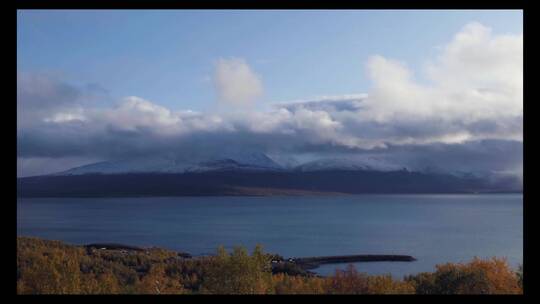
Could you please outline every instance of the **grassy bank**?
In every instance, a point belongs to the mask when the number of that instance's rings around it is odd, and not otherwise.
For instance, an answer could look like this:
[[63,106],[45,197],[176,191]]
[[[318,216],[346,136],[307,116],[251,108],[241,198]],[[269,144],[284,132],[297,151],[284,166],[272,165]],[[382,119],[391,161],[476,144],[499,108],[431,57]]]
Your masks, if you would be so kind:
[[487,260],[475,259],[465,264],[450,264],[438,265],[435,272],[422,273],[397,280],[388,275],[381,276],[367,275],[359,272],[351,265],[343,271],[336,271],[334,275],[326,277],[318,277],[292,266],[271,269],[271,260],[276,256],[262,252],[261,247],[256,247],[251,254],[239,247],[229,253],[220,247],[214,257],[187,258],[185,254],[158,248],[150,248],[142,251],[128,250],[106,250],[68,245],[63,242],[24,237],[17,237],[17,293],[22,294],[416,294],[522,294],[521,273],[510,268],[504,259],[495,258]]

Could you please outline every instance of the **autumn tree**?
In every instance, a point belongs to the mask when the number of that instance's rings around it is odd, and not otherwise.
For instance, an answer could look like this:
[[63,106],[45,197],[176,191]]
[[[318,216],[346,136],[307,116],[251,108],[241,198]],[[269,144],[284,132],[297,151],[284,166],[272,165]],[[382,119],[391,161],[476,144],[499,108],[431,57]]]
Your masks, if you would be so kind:
[[415,290],[414,285],[409,282],[398,280],[393,279],[391,275],[373,275],[367,277],[368,285],[368,293],[371,294],[414,294]]
[[437,265],[435,273],[422,273],[414,276],[410,276],[406,279],[415,286],[417,293],[422,294],[511,294],[522,293],[522,289],[519,284],[519,279],[507,263],[506,259],[495,258],[483,260],[475,257],[471,262],[465,264],[461,263],[456,264],[452,263]]
[[147,274],[138,282],[136,289],[136,293],[145,294],[181,294],[186,293],[179,279],[170,277],[166,274],[166,270],[164,266],[158,264],[151,267]]
[[353,264],[349,264],[345,270],[341,270],[337,269],[334,275],[326,279],[326,288],[327,293],[334,294],[367,294],[369,290],[368,285],[367,275],[358,272]]
[[274,292],[277,294],[325,294],[324,285],[324,279],[316,277],[309,277],[290,275],[283,273],[279,273],[272,276],[272,284],[274,287]]
[[262,246],[256,246],[251,256],[247,252],[245,248],[239,247],[235,247],[230,255],[223,247],[219,248],[217,254],[208,264],[205,268],[201,290],[203,293],[224,294],[263,294],[271,291],[271,271],[270,264],[266,256],[262,251]]

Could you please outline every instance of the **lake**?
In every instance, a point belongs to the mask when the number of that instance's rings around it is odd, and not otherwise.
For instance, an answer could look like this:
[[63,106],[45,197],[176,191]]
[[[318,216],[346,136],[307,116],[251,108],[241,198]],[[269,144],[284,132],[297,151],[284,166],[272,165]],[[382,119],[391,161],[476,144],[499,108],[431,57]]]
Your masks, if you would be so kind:
[[[423,271],[433,271],[436,264],[468,261],[475,256],[483,257],[506,256],[511,266],[516,267],[523,259],[523,194],[480,194],[476,195],[380,195],[265,197],[159,197],[131,198],[17,198],[17,235],[32,236],[65,241],[74,244],[84,244],[96,242],[113,242],[143,246],[157,246],[198,255],[212,254],[220,244],[230,249],[235,245],[244,245],[251,251],[257,243],[262,244],[267,252],[277,253],[287,257],[363,254],[396,254],[411,255],[419,260],[412,262],[372,262],[354,264],[359,271],[375,274],[391,273],[396,278]],[[324,265],[314,271],[324,275],[347,265]]]

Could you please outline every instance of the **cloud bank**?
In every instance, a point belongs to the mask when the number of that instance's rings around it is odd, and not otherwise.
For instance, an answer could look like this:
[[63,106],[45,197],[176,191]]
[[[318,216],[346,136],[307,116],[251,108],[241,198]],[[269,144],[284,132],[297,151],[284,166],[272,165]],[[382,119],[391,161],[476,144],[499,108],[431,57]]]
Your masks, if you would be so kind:
[[248,108],[263,92],[261,80],[242,59],[220,59],[215,67],[214,84],[221,102],[244,110],[213,114],[188,111],[172,111],[151,101],[134,96],[124,98],[114,107],[97,107],[88,102],[91,89],[72,86],[46,77],[18,73],[18,157],[22,159],[68,159],[105,160],[163,154],[185,157],[226,149],[262,152],[294,156],[300,159],[334,156],[375,155],[412,169],[441,168],[446,170],[509,172],[522,175],[523,109],[523,35],[493,35],[490,29],[478,23],[467,24],[442,48],[439,56],[426,64],[421,82],[404,63],[377,55],[367,59],[366,71],[373,83],[372,89],[366,94],[330,96],[309,100],[275,103],[269,111],[256,111]]

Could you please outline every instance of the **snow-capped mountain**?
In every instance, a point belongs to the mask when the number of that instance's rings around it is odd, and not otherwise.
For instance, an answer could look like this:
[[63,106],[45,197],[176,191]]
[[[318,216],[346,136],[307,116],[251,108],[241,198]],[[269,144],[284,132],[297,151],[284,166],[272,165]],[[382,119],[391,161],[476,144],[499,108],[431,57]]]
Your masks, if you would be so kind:
[[290,155],[278,154],[274,154],[270,153],[272,154],[266,154],[270,159],[284,169],[293,169],[303,163],[295,157]]
[[114,161],[105,161],[73,168],[66,171],[60,172],[52,175],[79,175],[92,173],[109,174],[114,174],[144,172],[162,172],[167,169],[171,172],[183,172],[183,169],[188,166],[184,164],[177,164],[174,160],[165,158],[146,158],[144,159],[130,159]]
[[365,171],[395,171],[404,169],[405,167],[393,164],[385,160],[370,156],[369,157],[355,158],[325,158],[307,162],[296,167],[295,170],[306,172],[313,171],[339,170],[356,171],[360,170]]
[[264,153],[235,153],[230,152],[203,156],[179,157],[164,156],[149,158],[101,162],[79,167],[52,175],[17,178],[18,196],[39,197],[148,196],[198,196],[221,195],[287,195],[333,193],[353,194],[370,193],[476,193],[499,192],[522,192],[522,182],[511,175],[500,174],[481,177],[467,173],[455,174],[415,170],[394,164],[389,160],[372,155],[364,155],[355,157],[325,158],[311,157],[298,166],[285,165],[287,158],[280,159],[282,164],[278,163]]
[[269,156],[263,153],[231,152],[224,152],[217,155],[190,157],[189,159],[177,157],[166,156],[108,161],[91,164],[74,168],[54,175],[78,175],[95,173],[100,174],[150,173],[173,173],[202,172],[231,170],[254,171],[298,171],[305,172],[335,170],[358,171],[395,171],[404,169],[403,167],[372,156],[367,156],[350,158],[322,158],[301,163],[293,157],[275,155]]
[[249,171],[258,170],[279,170],[283,168],[263,153],[244,153],[242,152],[236,153],[227,152],[222,154],[203,157],[191,157],[189,160],[181,157],[163,156],[158,156],[150,158],[142,158],[128,159],[95,163],[74,168],[53,175],[71,175],[94,174],[114,174],[137,173],[173,173],[196,172],[218,171],[229,170],[245,170]]
[[250,164],[240,163],[237,161],[230,159],[222,159],[200,163],[196,165],[186,168],[184,172],[198,172],[221,171],[232,171],[236,170],[247,171],[269,171],[280,170],[281,168],[274,166],[262,166],[255,164]]

